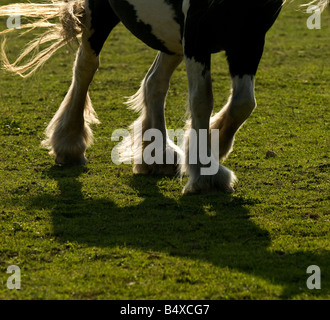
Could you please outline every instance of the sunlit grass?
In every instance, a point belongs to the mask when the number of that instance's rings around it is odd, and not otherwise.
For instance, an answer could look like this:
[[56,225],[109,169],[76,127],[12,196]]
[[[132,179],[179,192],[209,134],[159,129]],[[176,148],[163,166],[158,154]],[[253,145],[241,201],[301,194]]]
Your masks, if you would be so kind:
[[[267,36],[266,48],[256,79],[256,92],[258,107],[237,135],[234,150],[225,165],[234,170],[239,180],[234,195],[207,195],[183,197],[181,191],[186,181],[175,178],[134,176],[129,165],[116,166],[111,161],[111,151],[115,145],[110,136],[115,129],[128,127],[137,116],[123,105],[126,96],[134,94],[155,56],[155,52],[141,43],[120,26],[111,35],[101,55],[101,65],[89,92],[102,125],[94,126],[95,143],[87,152],[89,163],[84,167],[65,168],[54,165],[53,160],[40,145],[44,130],[61,102],[70,84],[74,54],[68,49],[61,50],[35,76],[24,80],[1,71],[0,80],[0,299],[318,299],[330,298],[330,280],[329,149],[328,123],[329,119],[330,85],[330,15],[326,12],[323,17],[321,30],[307,30],[306,16],[293,4],[285,7],[279,19]],[[185,70],[183,63],[173,75],[166,110],[168,128],[178,129],[183,127],[186,113],[187,89]],[[216,112],[226,102],[230,91],[230,82],[225,56],[221,53],[213,56],[213,72]],[[309,290],[306,286],[308,265],[318,265],[322,272],[322,290]],[[5,271],[10,264],[21,267],[22,290],[9,290],[6,286],[8,275]],[[12,36],[8,39],[8,56],[13,59],[32,35],[19,38]],[[276,157],[267,157],[267,150],[275,152]],[[4,28],[6,22],[0,19],[0,29]]]

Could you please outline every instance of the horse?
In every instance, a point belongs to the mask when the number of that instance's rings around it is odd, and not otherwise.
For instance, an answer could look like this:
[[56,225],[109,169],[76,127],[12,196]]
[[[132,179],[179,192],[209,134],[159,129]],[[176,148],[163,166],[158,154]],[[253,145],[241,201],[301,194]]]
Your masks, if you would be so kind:
[[[56,163],[63,165],[86,164],[86,149],[92,144],[93,136],[90,124],[99,123],[88,93],[90,83],[99,66],[99,56],[105,42],[112,30],[121,22],[131,33],[158,52],[138,91],[128,102],[131,109],[140,113],[138,119],[131,125],[131,129],[138,128],[134,134],[134,139],[143,142],[131,144],[130,138],[125,146],[132,149],[133,172],[137,174],[177,174],[188,175],[189,179],[183,190],[183,194],[205,193],[222,191],[230,193],[234,191],[234,185],[237,179],[233,172],[219,162],[227,158],[233,148],[235,135],[257,106],[254,91],[256,73],[263,53],[266,34],[276,20],[285,1],[279,0],[100,0],[54,0],[50,3],[44,4],[26,3],[0,7],[0,16],[10,16],[18,12],[23,16],[38,18],[36,22],[21,26],[21,28],[45,27],[49,30],[33,43],[29,45],[14,63],[9,62],[5,53],[5,40],[1,49],[5,68],[24,77],[32,74],[61,47],[80,37],[81,38],[74,65],[72,83],[62,103],[45,131],[46,138],[42,143],[55,158]],[[185,64],[188,81],[188,108],[190,113],[185,130],[184,147],[177,147],[168,136],[165,119],[164,106],[172,74],[183,60]],[[211,55],[224,50],[227,58],[232,84],[231,94],[226,105],[217,113],[212,116],[214,101],[213,97],[211,73]],[[148,161],[142,156],[151,143],[151,139],[144,139],[151,129],[161,133],[162,141],[160,153],[162,160],[157,162]],[[52,43],[24,66],[19,64],[22,60],[40,45],[48,42]],[[317,4],[322,10],[329,4],[329,0],[315,0],[310,3]],[[175,162],[167,163],[166,156],[171,151]],[[203,146],[204,150],[200,157],[190,155],[199,154]],[[61,23],[52,23],[52,19],[59,19]],[[211,138],[214,132],[217,139]],[[212,173],[208,169],[213,166]]]

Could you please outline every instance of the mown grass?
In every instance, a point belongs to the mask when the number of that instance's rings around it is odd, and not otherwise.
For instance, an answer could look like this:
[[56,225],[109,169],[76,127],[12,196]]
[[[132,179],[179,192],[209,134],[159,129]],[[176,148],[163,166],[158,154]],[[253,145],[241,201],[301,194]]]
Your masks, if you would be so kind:
[[[83,167],[58,167],[40,145],[45,128],[60,104],[70,84],[74,53],[67,49],[62,50],[34,76],[24,80],[4,72],[0,72],[0,197],[0,299],[330,299],[329,151],[328,114],[330,73],[329,51],[330,12],[323,13],[322,30],[309,30],[306,26],[306,15],[297,9],[298,2],[286,6],[272,30],[268,33],[265,51],[256,80],[258,107],[237,135],[234,151],[225,164],[234,170],[239,180],[234,194],[182,196],[181,191],[186,181],[175,178],[134,176],[129,165],[115,166],[111,161],[111,151],[116,144],[110,140],[114,129],[125,128],[137,117],[123,105],[124,97],[134,94],[156,54],[133,37],[121,26],[112,33],[101,55],[101,66],[91,86],[90,94],[102,125],[94,126],[95,144],[87,152],[89,163]],[[186,110],[187,88],[184,65],[180,65],[173,77],[166,108],[168,128],[180,129],[184,126]],[[223,53],[213,56],[213,71],[216,111],[227,101],[230,85],[227,66]],[[21,267],[21,290],[8,290],[6,284],[8,275],[5,271],[10,264]],[[321,269],[321,290],[309,290],[306,286],[308,265],[318,265]],[[12,60],[32,35],[21,37],[11,36],[8,42],[8,54]],[[266,157],[267,149],[275,152],[277,157]],[[6,22],[2,18],[0,25],[3,30]]]

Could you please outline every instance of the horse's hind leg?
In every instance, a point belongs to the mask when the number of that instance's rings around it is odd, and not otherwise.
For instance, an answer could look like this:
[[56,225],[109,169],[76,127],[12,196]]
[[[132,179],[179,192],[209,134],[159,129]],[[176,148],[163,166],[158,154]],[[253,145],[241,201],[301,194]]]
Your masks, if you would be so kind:
[[[177,165],[182,152],[168,137],[166,129],[164,109],[167,92],[169,88],[169,81],[175,69],[181,62],[183,58],[179,55],[171,55],[159,52],[152,66],[145,77],[138,92],[130,99],[129,104],[133,110],[141,112],[140,116],[131,126],[133,134],[133,142],[131,147],[131,138],[123,142],[122,151],[129,149],[133,151],[133,172],[137,174],[177,174]],[[161,140],[158,146],[155,138],[153,144],[157,144],[153,151],[161,156],[157,158],[147,152],[146,148],[151,142],[149,138],[154,137],[158,132]],[[172,154],[171,160],[167,155]],[[128,156],[131,157],[131,151]],[[148,129],[156,129],[154,131]]]
[[46,138],[42,144],[51,150],[51,154],[55,155],[55,162],[61,164],[86,164],[85,153],[86,149],[92,142],[92,133],[89,124],[98,122],[88,94],[88,88],[99,65],[99,54],[104,43],[110,32],[119,21],[111,9],[107,1],[103,2],[97,2],[97,7],[90,0],[90,8],[86,10],[86,26],[83,32],[81,44],[78,50],[74,67],[72,84],[59,109],[51,121],[46,130]]

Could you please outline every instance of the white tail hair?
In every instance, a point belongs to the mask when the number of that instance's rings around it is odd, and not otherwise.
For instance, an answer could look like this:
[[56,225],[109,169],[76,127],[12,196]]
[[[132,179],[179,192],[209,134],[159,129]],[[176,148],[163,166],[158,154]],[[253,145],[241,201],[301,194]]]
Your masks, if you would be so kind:
[[[59,49],[73,40],[77,40],[77,37],[82,33],[84,24],[85,8],[84,9],[85,0],[51,0],[51,2],[43,4],[31,3],[27,3],[13,4],[0,7],[0,17],[6,16],[8,17],[19,14],[24,17],[32,18],[38,20],[36,22],[24,24],[19,29],[29,29],[27,32],[37,28],[46,28],[50,29],[34,41],[28,44],[24,50],[14,63],[10,63],[5,52],[6,39],[2,40],[1,51],[4,69],[16,73],[23,77],[28,77],[40,67]],[[306,6],[314,4],[319,6],[322,11],[329,5],[330,0],[313,0],[303,5]],[[46,43],[51,43],[47,48],[41,51],[30,59],[27,63],[20,65],[23,59],[35,51],[39,51],[40,46]],[[8,29],[0,32],[0,35],[13,31],[15,29]],[[50,22],[57,18],[61,21],[56,23]]]
[[[330,0],[311,0],[310,2],[303,4],[300,6],[304,7],[312,5],[317,5],[321,10],[322,11],[330,4]],[[295,0],[283,0],[283,5],[287,2],[292,2]]]
[[314,0],[310,2],[303,5],[303,6],[307,6],[312,5],[314,4],[318,6],[321,10],[322,11],[330,4],[330,0]]
[[[0,17],[18,15],[30,18],[37,19],[37,22],[29,23],[20,26],[20,29],[28,29],[26,33],[36,28],[48,28],[48,30],[38,38],[27,45],[15,62],[10,63],[5,52],[6,39],[2,40],[1,51],[4,69],[16,73],[23,77],[28,77],[47,61],[56,51],[73,40],[77,40],[77,37],[82,34],[83,29],[85,12],[84,5],[85,0],[52,0],[52,3],[43,4],[29,3],[13,4],[0,7]],[[27,63],[20,65],[21,61],[33,52],[38,51],[41,45],[46,43],[50,43],[50,45],[31,58]],[[15,29],[8,29],[0,32],[0,35],[13,31]],[[51,22],[57,18],[59,22]]]

